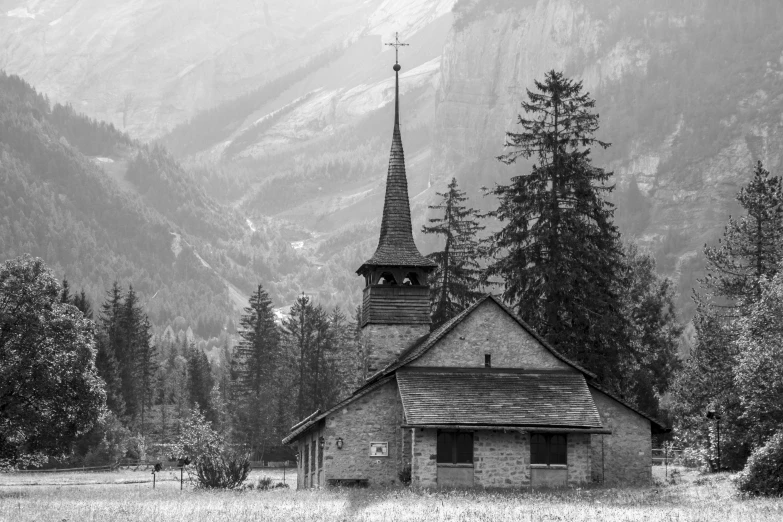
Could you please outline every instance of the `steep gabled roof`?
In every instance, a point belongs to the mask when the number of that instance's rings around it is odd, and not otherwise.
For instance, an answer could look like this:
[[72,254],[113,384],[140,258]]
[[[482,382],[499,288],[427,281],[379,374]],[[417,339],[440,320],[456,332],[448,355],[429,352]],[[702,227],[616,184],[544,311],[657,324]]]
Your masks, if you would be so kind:
[[554,349],[549,343],[538,334],[526,323],[515,314],[497,298],[491,294],[486,294],[456,316],[442,325],[427,336],[416,341],[411,347],[407,349],[393,362],[373,376],[370,380],[387,375],[423,356],[441,339],[463,321],[484,302],[491,301],[495,303],[511,317],[554,356],[590,378],[595,378],[596,375],[567,358]]

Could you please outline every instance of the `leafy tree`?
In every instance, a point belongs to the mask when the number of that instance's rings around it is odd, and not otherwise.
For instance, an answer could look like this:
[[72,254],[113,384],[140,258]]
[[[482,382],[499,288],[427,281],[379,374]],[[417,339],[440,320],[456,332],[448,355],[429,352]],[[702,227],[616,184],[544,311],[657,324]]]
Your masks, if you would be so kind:
[[737,364],[734,370],[734,380],[743,410],[742,415],[750,429],[749,436],[752,445],[758,447],[777,431],[783,429],[783,347],[783,274],[779,273],[771,280],[761,279],[759,286],[761,293],[760,299],[750,307],[748,316],[740,321],[737,343]]
[[91,429],[105,409],[105,392],[95,367],[95,353],[93,345],[93,325],[75,307],[60,302],[62,288],[41,259],[24,256],[4,262],[0,269],[0,469],[46,462],[46,457],[65,454],[75,438]]
[[608,184],[610,173],[591,165],[591,146],[609,147],[609,144],[592,137],[598,126],[598,116],[592,113],[595,103],[582,89],[582,84],[566,78],[559,72],[548,72],[543,82],[534,82],[538,92],[527,91],[528,100],[521,103],[525,113],[518,118],[522,133],[508,132],[506,144],[512,151],[498,158],[506,164],[512,164],[519,159],[535,158],[531,172],[513,177],[509,185],[497,185],[488,192],[499,199],[499,207],[488,214],[504,223],[504,227],[490,238],[489,254],[493,257],[486,271],[487,278],[501,277],[504,285],[504,297],[518,311],[519,315],[566,355],[578,361],[594,372],[609,388],[620,389],[621,376],[615,374],[626,338],[626,321],[619,312],[621,307],[614,282],[622,266],[619,232],[612,222],[614,207],[602,197],[614,188]]
[[478,223],[479,212],[464,205],[468,198],[458,187],[456,178],[452,178],[446,193],[436,193],[442,198],[440,203],[428,207],[443,213],[440,217],[429,218],[430,226],[424,225],[421,231],[426,234],[436,234],[444,238],[444,246],[442,251],[432,253],[427,256],[437,263],[437,268],[431,277],[430,282],[433,313],[433,329],[459,313],[480,296],[480,272],[478,260],[482,250],[476,237],[477,233],[485,228]]
[[761,295],[760,281],[763,276],[772,277],[777,273],[782,254],[783,236],[783,196],[780,177],[770,175],[759,160],[754,170],[752,180],[738,192],[736,198],[747,214],[737,219],[730,218],[723,235],[717,246],[705,247],[708,274],[702,284],[714,300],[714,305],[740,308],[739,315],[743,315],[743,309],[757,301]]
[[737,199],[747,213],[738,219],[730,218],[721,241],[714,247],[705,246],[708,275],[699,281],[701,292],[694,292],[697,309],[695,319],[697,341],[673,388],[673,410],[678,431],[683,439],[702,448],[709,461],[714,462],[715,442],[714,425],[703,420],[706,410],[714,410],[722,416],[721,446],[722,450],[722,464],[734,469],[741,468],[753,449],[771,434],[778,415],[767,399],[776,389],[775,347],[767,344],[777,342],[780,330],[775,319],[778,295],[774,284],[781,258],[780,243],[783,232],[780,177],[773,177],[758,163],[748,184],[738,192]]
[[674,303],[675,289],[670,279],[659,276],[656,272],[654,259],[651,255],[640,252],[637,246],[631,243],[625,247],[623,274],[617,280],[617,294],[621,296],[622,314],[629,322],[628,342],[623,353],[623,366],[618,369],[624,377],[622,390],[625,396],[646,412],[653,414],[659,412],[659,398],[667,391],[679,364],[677,350],[683,327],[678,321]]

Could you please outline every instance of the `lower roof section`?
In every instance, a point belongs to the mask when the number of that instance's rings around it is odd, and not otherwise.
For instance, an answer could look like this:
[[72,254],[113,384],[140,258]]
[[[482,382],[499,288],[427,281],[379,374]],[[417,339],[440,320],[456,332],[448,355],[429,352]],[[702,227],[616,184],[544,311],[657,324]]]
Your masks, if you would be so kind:
[[563,428],[603,429],[598,412],[583,375],[577,372],[505,373],[466,372],[462,371],[448,372],[440,368],[431,372],[421,369],[414,371],[399,370],[396,375],[407,426],[415,427],[474,427],[471,429],[503,429],[503,427],[563,431]]

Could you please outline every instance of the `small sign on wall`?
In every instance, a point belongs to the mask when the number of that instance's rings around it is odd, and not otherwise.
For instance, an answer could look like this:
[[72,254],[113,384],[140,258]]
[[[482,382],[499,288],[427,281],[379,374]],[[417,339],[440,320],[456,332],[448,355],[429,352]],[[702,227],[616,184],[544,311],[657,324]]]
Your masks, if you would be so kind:
[[388,457],[388,442],[370,442],[370,457]]

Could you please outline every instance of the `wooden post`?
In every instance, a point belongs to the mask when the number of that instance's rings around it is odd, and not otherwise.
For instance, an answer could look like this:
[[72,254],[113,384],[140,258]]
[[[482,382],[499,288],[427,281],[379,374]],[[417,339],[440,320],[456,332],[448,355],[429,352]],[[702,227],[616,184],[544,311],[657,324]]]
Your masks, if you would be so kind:
[[184,466],[183,466],[179,469],[181,469],[181,491],[183,488],[183,482]]
[[156,483],[156,475],[155,471],[152,472],[153,476],[153,489],[155,489]]

